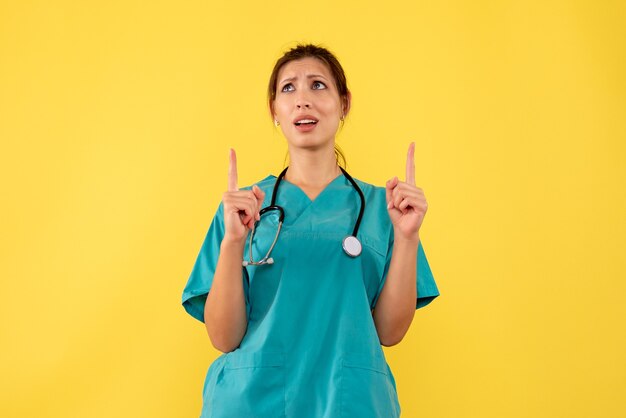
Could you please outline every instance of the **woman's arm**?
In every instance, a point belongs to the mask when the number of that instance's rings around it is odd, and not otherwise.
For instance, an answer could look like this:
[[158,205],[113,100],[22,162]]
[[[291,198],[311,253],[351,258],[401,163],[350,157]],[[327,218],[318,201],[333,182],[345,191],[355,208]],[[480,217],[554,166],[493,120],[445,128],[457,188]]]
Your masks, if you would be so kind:
[[247,322],[245,300],[243,288],[242,263],[244,245],[237,241],[233,241],[225,239],[221,242],[220,253],[212,285],[206,301],[204,312],[204,320],[207,331],[212,344],[216,349],[222,352],[230,352],[239,346],[247,328]]
[[393,228],[394,240],[390,265],[385,282],[373,313],[374,320],[381,344],[387,346],[395,345],[400,342],[406,333],[415,314],[417,293],[416,285],[417,261],[417,254],[419,243],[419,230],[422,224],[427,208],[427,203],[422,189],[415,186],[415,173],[414,156],[415,144],[411,143],[407,154],[406,173],[406,182],[400,182],[396,176],[386,183],[386,194],[387,208]]
[[223,196],[225,234],[220,246],[220,252],[211,288],[207,297],[204,310],[204,321],[210,339],[214,347],[223,352],[230,352],[239,346],[245,334],[247,327],[246,307],[243,286],[243,273],[242,264],[245,241],[249,231],[254,227],[255,220],[260,218],[259,211],[265,196],[264,192],[255,185],[249,190],[240,191],[237,185],[237,168],[235,151],[231,149],[229,157],[228,189]]
[[374,310],[373,316],[380,342],[385,346],[391,346],[399,343],[407,332],[412,322],[415,312],[417,292],[416,286],[417,256],[417,251],[419,243],[419,235],[414,239],[406,239],[398,238],[394,240],[392,256],[386,280]]

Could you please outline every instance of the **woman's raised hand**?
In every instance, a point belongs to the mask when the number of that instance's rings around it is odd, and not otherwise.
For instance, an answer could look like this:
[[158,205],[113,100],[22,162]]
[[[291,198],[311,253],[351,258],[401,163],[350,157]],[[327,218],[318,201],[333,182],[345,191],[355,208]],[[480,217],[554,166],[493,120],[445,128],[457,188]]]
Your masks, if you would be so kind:
[[260,219],[259,212],[264,201],[265,193],[256,185],[252,186],[252,190],[238,190],[238,184],[236,155],[234,150],[230,148],[228,180],[228,189],[223,195],[222,201],[224,209],[225,239],[237,241],[244,241],[250,229],[254,228],[255,221]]
[[411,143],[408,150],[406,168],[406,182],[399,181],[397,176],[386,182],[386,198],[388,205],[388,212],[394,228],[394,233],[397,238],[402,238],[412,240],[419,239],[419,230],[427,210],[427,203],[422,189],[415,186],[415,168],[414,157],[415,143]]

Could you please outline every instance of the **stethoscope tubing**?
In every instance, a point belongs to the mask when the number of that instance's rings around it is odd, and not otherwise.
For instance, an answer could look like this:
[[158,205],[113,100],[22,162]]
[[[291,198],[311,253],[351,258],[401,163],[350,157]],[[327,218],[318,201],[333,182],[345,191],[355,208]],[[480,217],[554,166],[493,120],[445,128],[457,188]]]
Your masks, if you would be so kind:
[[358,217],[353,230],[352,236],[356,237],[358,232],[359,227],[361,222],[365,207],[365,200],[364,195],[362,191],[353,178],[341,167],[339,167],[343,173],[346,178],[350,181],[358,193],[361,201],[360,209]]
[[[249,241],[249,261],[243,261],[243,266],[254,265],[273,264],[273,259],[269,256],[276,243],[284,220],[285,214],[283,208],[276,204],[276,200],[278,188],[288,169],[287,166],[277,178],[273,190],[270,205],[260,210],[259,215],[261,216],[268,211],[275,210],[279,210],[279,220],[277,233],[266,255],[258,262],[253,261],[252,248],[252,240],[255,228],[251,231]],[[365,206],[365,198],[361,189],[353,178],[341,167],[339,167],[344,176],[347,178],[359,195],[360,201],[360,210],[351,236],[347,236],[344,240],[343,244],[345,252],[352,257],[358,256],[361,251],[360,249],[361,245],[358,240],[357,235],[364,212]],[[350,250],[351,245],[347,245],[346,240],[352,240],[352,244],[356,243],[358,250]]]

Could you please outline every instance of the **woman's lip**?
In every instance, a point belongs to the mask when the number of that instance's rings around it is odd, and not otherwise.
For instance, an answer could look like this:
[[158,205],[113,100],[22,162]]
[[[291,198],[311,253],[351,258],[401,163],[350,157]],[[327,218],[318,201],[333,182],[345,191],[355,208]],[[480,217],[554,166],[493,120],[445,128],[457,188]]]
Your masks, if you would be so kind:
[[313,123],[315,124],[305,124],[295,125],[296,129],[301,132],[308,132],[312,130],[316,127],[317,123]]
[[303,114],[305,115],[300,115],[294,119],[293,123],[297,123],[304,120],[314,120],[312,121],[318,122],[318,118],[315,117],[311,115]]

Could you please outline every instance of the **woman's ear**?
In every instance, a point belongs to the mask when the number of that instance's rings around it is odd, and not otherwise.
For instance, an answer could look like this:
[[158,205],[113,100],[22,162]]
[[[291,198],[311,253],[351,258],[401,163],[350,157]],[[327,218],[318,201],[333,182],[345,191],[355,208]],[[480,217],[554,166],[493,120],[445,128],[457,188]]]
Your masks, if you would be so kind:
[[268,104],[268,112],[273,122],[274,121],[276,120],[276,116],[273,109],[273,105],[271,101]]
[[351,93],[348,89],[347,95],[343,98],[343,114],[345,118],[348,114],[350,109],[351,103]]

